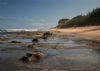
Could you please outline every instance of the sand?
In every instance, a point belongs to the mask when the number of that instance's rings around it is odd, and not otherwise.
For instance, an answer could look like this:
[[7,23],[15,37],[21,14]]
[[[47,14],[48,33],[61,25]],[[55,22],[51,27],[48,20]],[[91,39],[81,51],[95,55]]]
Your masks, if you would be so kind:
[[[15,32],[17,33],[8,34],[10,35],[5,38],[12,37],[8,39],[10,40],[8,41],[6,39],[5,42],[1,41],[3,43],[0,43],[0,71],[100,71],[100,47],[100,43],[89,40],[86,40],[82,38],[80,39],[76,38],[75,34],[79,35],[80,32],[84,31],[84,33],[85,33],[86,29],[83,28],[82,30],[79,30],[79,28],[73,29],[75,28],[71,28],[67,29],[53,29],[49,31],[51,31],[55,34],[61,35],[63,37],[62,35],[66,35],[65,36],[65,38],[58,38],[54,35],[55,37],[52,36],[47,39],[48,40],[39,39],[39,43],[36,48],[37,49],[28,48],[27,46],[33,43],[30,42],[34,36],[37,36],[42,34],[32,33],[28,33],[28,32],[23,34],[22,32],[19,33]],[[26,53],[30,53],[28,52],[34,52],[32,53],[39,52],[45,53],[44,54],[44,58],[39,61],[35,62],[25,62],[21,60],[22,57],[26,55]],[[9,42],[11,39],[11,41],[16,39],[16,41],[21,41],[21,43],[13,43]],[[68,36],[68,33],[71,33],[72,36],[70,36],[66,37],[67,34]],[[92,31],[93,29],[93,27],[91,27]],[[6,35],[6,33],[3,34]],[[94,28],[96,30],[99,28],[96,29]],[[95,31],[96,32],[97,34],[97,31]],[[88,31],[88,28],[87,29]],[[71,30],[72,29],[74,30]],[[90,35],[90,32],[89,33]],[[28,39],[30,40],[27,40]]]
[[84,27],[74,28],[60,29],[56,28],[50,29],[50,31],[57,34],[57,35],[61,35],[64,34],[62,35],[66,34],[64,35],[69,34],[74,34],[76,36],[86,37],[91,38],[91,39],[100,41],[100,26],[92,26],[88,27]]

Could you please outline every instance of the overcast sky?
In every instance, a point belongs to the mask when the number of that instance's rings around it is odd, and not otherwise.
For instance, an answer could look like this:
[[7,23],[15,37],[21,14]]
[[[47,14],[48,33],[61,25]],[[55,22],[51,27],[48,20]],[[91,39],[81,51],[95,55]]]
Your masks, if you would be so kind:
[[4,28],[7,29],[11,28],[12,29],[16,29],[21,28],[21,29],[25,28],[28,29],[26,28],[36,29],[49,28],[54,26],[57,25],[58,20],[62,18],[71,18],[76,16],[77,15],[82,14],[86,14],[94,9],[98,7],[100,7],[100,0],[0,0],[0,28]]

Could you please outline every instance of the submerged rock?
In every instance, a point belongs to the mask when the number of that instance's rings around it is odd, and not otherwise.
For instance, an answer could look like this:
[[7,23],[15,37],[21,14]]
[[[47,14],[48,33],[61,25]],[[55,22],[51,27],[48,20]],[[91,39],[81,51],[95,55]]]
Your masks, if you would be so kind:
[[43,53],[39,52],[38,52],[34,54],[35,61],[37,61],[43,59],[44,55]]
[[43,59],[44,55],[42,52],[38,52],[34,53],[26,53],[26,56],[23,56],[21,59],[22,61],[27,62],[35,62],[40,60]]

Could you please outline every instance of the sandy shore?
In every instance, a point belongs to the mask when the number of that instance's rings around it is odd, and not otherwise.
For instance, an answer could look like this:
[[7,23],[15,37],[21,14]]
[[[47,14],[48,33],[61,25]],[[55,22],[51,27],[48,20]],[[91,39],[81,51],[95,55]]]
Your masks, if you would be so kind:
[[74,34],[76,36],[86,37],[91,38],[91,39],[100,41],[100,26],[94,26],[90,27],[85,27],[73,28],[63,29],[53,28],[55,29],[50,29],[50,31],[58,35],[63,35],[70,34]]
[[[23,32],[7,33],[0,34],[3,38],[0,43],[0,71],[100,71],[100,43],[96,41],[88,40],[87,40],[83,38],[76,37],[77,35],[78,37],[79,33],[84,31],[84,33],[87,33],[88,29],[89,31],[90,29],[87,28],[87,30],[83,28],[83,29],[79,30],[79,28],[73,29],[75,28],[70,28],[68,29],[52,29],[49,31],[53,32],[54,35],[53,35],[46,40],[39,38],[39,40],[38,44],[34,46],[36,48],[32,48],[27,46],[32,44],[32,39],[35,38],[39,37],[43,35],[43,32]],[[41,60],[34,62],[36,61],[32,61],[26,62],[22,60],[21,60],[24,55],[25,57],[27,53],[31,53],[41,52],[45,55],[44,56]],[[97,32],[99,27],[90,27],[92,31],[93,30],[97,30],[95,32],[99,34],[100,34],[100,33]],[[16,42],[11,42],[13,41],[18,41]],[[6,35],[6,37],[2,36],[5,35]],[[61,34],[61,38],[59,37]],[[55,36],[59,35],[58,36],[58,37]],[[34,57],[33,55],[32,59]],[[65,39],[64,37],[65,35]],[[75,35],[76,33],[76,36]],[[73,36],[70,36],[71,35]]]

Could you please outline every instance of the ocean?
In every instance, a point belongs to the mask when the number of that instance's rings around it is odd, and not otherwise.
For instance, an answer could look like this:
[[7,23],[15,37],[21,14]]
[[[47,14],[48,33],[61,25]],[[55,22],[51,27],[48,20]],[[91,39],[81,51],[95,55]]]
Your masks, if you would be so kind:
[[5,29],[9,32],[15,32],[26,31],[38,31],[38,29]]

